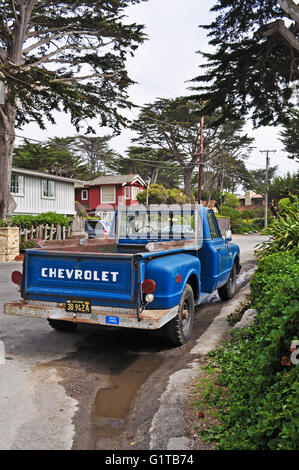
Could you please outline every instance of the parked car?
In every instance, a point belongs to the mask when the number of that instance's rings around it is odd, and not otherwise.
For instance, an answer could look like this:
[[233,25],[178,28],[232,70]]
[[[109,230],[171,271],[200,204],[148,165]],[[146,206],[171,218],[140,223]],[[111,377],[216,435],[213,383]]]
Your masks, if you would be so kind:
[[[164,228],[173,225],[174,219],[181,217],[181,212],[172,211],[168,213],[160,206],[154,212],[145,208],[143,212],[133,208],[129,215],[126,210],[115,213],[116,237],[105,240],[98,240],[97,245],[88,240],[69,240],[70,250],[67,245],[53,246],[54,242],[49,242],[48,249],[34,249],[26,250],[23,273],[17,271],[12,274],[12,281],[21,285],[21,296],[23,300],[6,303],[4,307],[4,313],[9,314],[46,318],[51,326],[58,330],[70,331],[80,323],[91,323],[100,325],[150,330],[163,328],[164,333],[174,345],[180,346],[190,339],[196,307],[211,293],[217,289],[221,300],[228,300],[234,296],[236,288],[236,277],[240,270],[240,251],[238,246],[231,242],[231,232],[227,231],[223,239],[213,211],[201,206],[193,206],[188,217],[191,222],[187,229],[194,227],[192,238],[182,236],[174,239],[173,235],[162,232]],[[155,232],[151,232],[152,224],[159,220],[160,229],[157,237]],[[147,231],[142,231],[139,227],[145,227]]]
[[88,234],[88,238],[92,239],[99,238],[103,238],[108,237],[109,232],[111,224],[111,223],[102,220],[92,219],[86,219],[85,222],[85,230]]

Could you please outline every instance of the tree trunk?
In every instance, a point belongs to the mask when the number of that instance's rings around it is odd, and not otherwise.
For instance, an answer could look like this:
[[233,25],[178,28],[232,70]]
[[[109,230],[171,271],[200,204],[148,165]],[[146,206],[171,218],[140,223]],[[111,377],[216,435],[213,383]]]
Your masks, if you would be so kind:
[[151,179],[151,184],[156,184],[158,176],[158,175],[160,168],[154,168],[152,172]]
[[10,195],[11,173],[14,142],[14,136],[16,113],[16,109],[12,106],[8,104],[0,107],[0,178],[0,219],[6,217],[7,213]]
[[191,198],[191,183],[193,168],[187,167],[186,166],[183,170],[184,182],[184,186],[185,192],[188,198]]

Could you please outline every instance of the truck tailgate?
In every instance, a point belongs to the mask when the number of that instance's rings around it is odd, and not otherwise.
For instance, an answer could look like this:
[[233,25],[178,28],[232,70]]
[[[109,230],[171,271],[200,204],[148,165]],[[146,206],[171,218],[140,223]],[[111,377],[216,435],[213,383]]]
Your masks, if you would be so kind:
[[85,253],[58,252],[27,250],[24,267],[25,273],[25,279],[22,289],[24,299],[39,300],[57,302],[64,302],[68,299],[80,299],[89,300],[94,305],[127,307],[132,308],[134,301],[138,296],[134,295],[137,288],[137,279],[133,255]]

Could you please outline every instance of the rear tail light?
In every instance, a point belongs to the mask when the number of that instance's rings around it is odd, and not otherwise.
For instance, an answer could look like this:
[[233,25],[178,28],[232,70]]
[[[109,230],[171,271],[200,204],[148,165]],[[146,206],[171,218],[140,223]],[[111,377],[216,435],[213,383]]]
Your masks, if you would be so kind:
[[22,281],[22,273],[18,271],[14,271],[11,275],[11,279],[13,283],[20,285]]
[[152,294],[156,289],[156,285],[155,281],[154,281],[150,279],[147,279],[143,281],[142,285],[142,289],[145,294]]

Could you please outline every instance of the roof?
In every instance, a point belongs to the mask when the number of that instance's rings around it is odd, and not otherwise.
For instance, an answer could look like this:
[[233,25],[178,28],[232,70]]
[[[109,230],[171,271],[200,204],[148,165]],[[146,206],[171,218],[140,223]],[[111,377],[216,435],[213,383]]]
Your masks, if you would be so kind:
[[100,176],[93,180],[89,181],[81,182],[81,184],[76,184],[76,187],[103,185],[114,184],[120,184],[124,185],[128,183],[132,184],[136,182],[138,182],[143,185],[146,186],[146,184],[142,178],[137,174],[131,174],[127,175],[116,175]]
[[70,183],[80,183],[80,184],[84,183],[83,181],[71,178],[64,177],[48,173],[42,172],[39,171],[26,169],[13,167],[12,170],[14,173],[18,173],[26,175],[30,175],[49,179],[62,181]]
[[[252,194],[251,196],[250,194],[250,199],[259,198],[263,198],[264,196],[260,194]],[[246,196],[244,195],[240,195],[242,196],[237,196],[238,199],[245,199]]]

